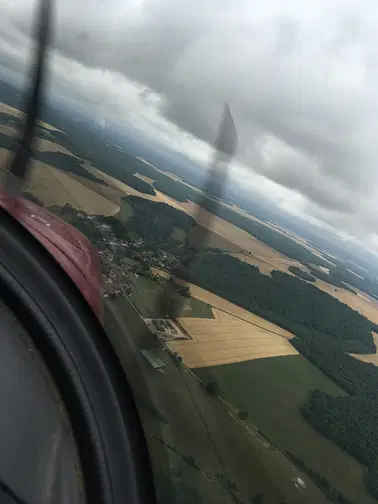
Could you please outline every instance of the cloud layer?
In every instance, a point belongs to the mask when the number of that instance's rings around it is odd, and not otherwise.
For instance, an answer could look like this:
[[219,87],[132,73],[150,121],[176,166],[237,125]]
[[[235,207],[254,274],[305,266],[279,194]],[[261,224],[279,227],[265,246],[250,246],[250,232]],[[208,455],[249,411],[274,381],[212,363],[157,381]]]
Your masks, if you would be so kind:
[[[207,142],[213,140],[223,100],[228,99],[239,131],[239,159],[255,172],[289,190],[286,195],[297,193],[302,197],[293,197],[293,207],[361,238],[375,246],[378,227],[378,169],[376,163],[378,152],[378,8],[373,1],[318,1],[315,6],[296,0],[281,2],[273,0],[253,4],[247,0],[135,0],[127,2],[119,0],[100,1],[62,0],[58,3],[58,28],[53,41],[57,50],[53,66],[60,83],[82,96],[100,110],[111,110],[115,117],[125,113],[146,130],[160,132],[179,149],[191,149],[198,158],[209,156],[209,150],[203,142],[193,140],[185,131]],[[7,21],[1,31],[3,50],[0,57],[10,67],[23,58],[21,49],[30,33],[30,0],[15,0],[9,3],[0,0]]]

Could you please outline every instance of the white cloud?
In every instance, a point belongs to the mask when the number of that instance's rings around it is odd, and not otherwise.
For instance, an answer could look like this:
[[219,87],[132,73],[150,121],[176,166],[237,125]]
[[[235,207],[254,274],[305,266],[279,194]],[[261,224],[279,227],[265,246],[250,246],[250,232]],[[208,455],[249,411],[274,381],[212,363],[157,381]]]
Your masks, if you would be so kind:
[[[212,153],[205,141],[214,138],[223,100],[229,100],[240,136],[240,159],[233,167],[234,176],[262,191],[289,212],[306,215],[313,222],[331,226],[373,247],[377,247],[378,175],[376,164],[378,152],[378,124],[376,113],[378,101],[378,6],[372,1],[323,0],[310,5],[306,2],[270,0],[253,5],[246,0],[227,2],[223,0],[150,0],[128,2],[112,0],[106,4],[94,0],[91,6],[83,0],[58,1],[59,27],[55,34],[56,50],[51,62],[52,81],[67,93],[85,99],[95,114],[123,123],[128,123],[198,161],[207,163]],[[29,0],[0,1],[4,12],[0,24],[3,51],[0,57],[7,64],[25,66],[28,56],[26,47],[31,5]]]

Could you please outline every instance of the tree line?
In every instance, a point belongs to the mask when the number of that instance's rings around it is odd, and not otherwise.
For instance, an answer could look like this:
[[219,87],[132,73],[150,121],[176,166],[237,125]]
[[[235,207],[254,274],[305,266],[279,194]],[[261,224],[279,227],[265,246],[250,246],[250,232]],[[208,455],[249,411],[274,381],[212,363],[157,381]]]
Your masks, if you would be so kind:
[[174,227],[179,228],[188,233],[192,227],[196,224],[194,219],[185,213],[174,208],[162,202],[155,202],[132,196],[123,199],[133,207],[133,214],[127,222],[126,228],[124,228],[123,233],[128,230],[138,234],[150,247],[162,245],[167,245],[175,241],[171,237]]

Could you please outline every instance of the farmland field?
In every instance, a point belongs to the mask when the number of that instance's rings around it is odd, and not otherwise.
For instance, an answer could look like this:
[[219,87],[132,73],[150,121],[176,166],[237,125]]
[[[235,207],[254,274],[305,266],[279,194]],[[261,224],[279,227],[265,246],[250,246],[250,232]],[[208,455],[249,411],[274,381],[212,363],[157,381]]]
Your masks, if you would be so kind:
[[[274,269],[291,274],[288,270],[289,266],[296,266],[306,269],[297,261],[287,257],[256,239],[251,235],[228,222],[202,209],[192,202],[180,203],[158,191],[155,196],[143,194],[94,168],[97,176],[102,176],[111,183],[116,185],[127,194],[134,195],[154,201],[164,202],[194,217],[200,225],[211,223],[206,245],[210,247],[223,249],[242,260],[259,267],[260,271],[265,274],[269,274]],[[378,323],[378,302],[368,299],[363,293],[353,294],[344,289],[335,289],[332,285],[317,279],[315,285],[320,289],[330,294],[357,311],[361,312],[373,322]],[[311,246],[302,242],[299,237],[290,235],[290,238],[304,246],[310,251],[319,255],[317,251]],[[278,230],[279,226],[267,223],[263,223],[274,229]],[[288,232],[281,231],[283,235],[288,236]]]
[[[160,284],[141,275],[136,276],[134,275],[131,279],[131,294],[130,299],[131,301],[142,317],[159,318],[163,316],[161,312],[159,301],[159,296],[162,292],[162,288]],[[213,319],[213,313],[211,308],[208,303],[204,302],[193,297],[182,298],[181,315],[187,317],[192,317],[209,319]]]
[[[230,314],[236,318],[249,323],[253,325],[260,326],[271,332],[283,337],[290,339],[294,337],[291,333],[268,321],[220,297],[198,286],[181,280],[176,278],[177,282],[187,285],[189,287],[191,295],[200,300],[223,312]],[[169,274],[157,268],[151,268],[152,272],[168,278]]]
[[[74,174],[58,174],[39,162],[35,162],[36,170],[29,184],[28,190],[47,205],[57,204],[62,206],[66,203],[90,213],[97,213],[105,215],[113,215],[118,212],[121,196],[129,194],[134,195],[154,201],[164,202],[197,218],[199,223],[208,223],[209,214],[192,202],[180,203],[158,191],[155,196],[143,194],[86,163],[85,168],[94,175],[107,181],[108,185],[102,185],[90,180],[86,180]],[[296,261],[281,254],[230,223],[216,216],[210,216],[210,231],[207,237],[207,246],[225,250],[244,261],[258,266],[262,273],[269,274],[274,269],[289,273],[288,268],[292,265],[303,267]],[[317,279],[314,285],[363,314],[373,322],[378,324],[378,301],[371,299],[362,292],[352,293]],[[304,240],[287,230],[281,228],[275,223],[261,221],[232,205],[223,204],[235,211],[271,228],[292,239],[314,253],[320,255],[318,251]],[[38,150],[46,152],[61,152],[72,156],[71,152],[53,141],[39,138],[37,142]],[[4,104],[0,104],[0,111],[13,116],[22,117],[22,112]],[[16,129],[1,124],[2,131],[8,135],[14,136]],[[9,152],[0,148],[0,162],[3,167]],[[43,127],[53,132],[55,128],[43,123]]]
[[125,195],[116,187],[114,187],[109,184],[102,184],[95,181],[74,173],[64,172],[72,179],[76,181],[81,185],[93,192],[113,203],[119,207],[121,203],[121,198]]
[[185,212],[195,218],[200,225],[210,223],[210,232],[207,238],[207,245],[214,248],[221,248],[232,253],[240,254],[244,252],[247,256],[249,252],[259,260],[265,261],[271,265],[271,269],[281,269],[286,272],[288,266],[297,264],[297,261],[292,260],[283,255],[256,239],[251,235],[226,221],[208,212],[192,202],[179,202],[157,191],[155,196],[142,193],[93,167],[88,170],[94,175],[102,178],[123,191],[125,195],[133,195],[153,201],[159,201],[167,204]]
[[266,328],[263,320],[260,326],[252,324],[213,307],[214,319],[178,318],[180,323],[193,339],[191,340],[169,342],[168,346],[179,353],[187,366],[193,368],[218,365],[223,364],[281,355],[294,355],[298,353],[285,337],[272,332]]
[[344,395],[343,391],[301,355],[269,358],[199,369],[194,370],[199,377],[206,382],[214,381],[218,384],[221,396],[240,410],[247,411],[251,419],[275,442],[283,449],[287,450],[305,462],[307,466],[324,476],[339,491],[356,504],[373,504],[377,501],[366,492],[364,484],[364,467],[326,438],[319,434],[302,418],[299,408],[306,402],[308,393],[314,389],[319,389],[334,395]]
[[97,177],[101,178],[109,183],[113,186],[118,187],[123,193],[123,195],[131,195],[140,197],[151,201],[162,202],[180,210],[184,210],[183,209],[180,203],[158,191],[157,190],[155,196],[150,194],[142,193],[113,177],[103,172],[92,166],[88,166],[88,171]]
[[286,458],[279,451],[266,449],[257,438],[247,433],[242,423],[235,420],[224,405],[206,393],[193,376],[182,367],[176,367],[166,351],[156,350],[166,363],[163,374],[154,370],[140,354],[139,348],[153,345],[153,338],[131,306],[127,299],[120,297],[107,304],[105,323],[111,341],[116,348],[122,364],[136,394],[135,398],[146,434],[158,491],[158,499],[161,504],[168,502],[198,503],[211,502],[222,504],[251,504],[256,493],[264,494],[264,504],[303,504],[303,494],[297,491],[292,484],[293,477],[300,476],[308,486],[306,497],[313,504],[324,504],[328,502],[319,489]]
[[218,217],[201,208],[199,209],[198,205],[192,202],[182,203],[182,206],[188,214],[196,218],[198,223],[206,225],[209,223],[212,224],[210,228],[212,232],[216,233],[225,238],[247,253],[250,252],[255,255],[272,261],[277,260],[290,260],[275,250],[256,239],[250,234],[225,220]]
[[108,199],[82,184],[73,177],[50,166],[34,160],[30,178],[28,181],[26,189],[34,195],[47,206],[54,205],[64,206],[67,203],[73,207],[84,211],[90,214],[114,215],[120,207]]
[[64,147],[60,145],[52,140],[48,140],[40,138],[38,138],[36,142],[36,148],[38,151],[45,152],[61,152],[61,153],[75,157],[73,153],[68,150]]
[[[212,306],[213,320],[181,317],[179,321],[193,339],[192,341],[177,341],[169,343],[170,348],[178,352],[189,367],[201,367],[281,355],[294,355],[298,353],[289,342],[293,334],[258,316],[230,302],[195,285],[186,283],[176,279],[179,283],[185,283],[189,288],[192,296]],[[168,274],[156,268],[151,268],[153,273],[168,277]]]

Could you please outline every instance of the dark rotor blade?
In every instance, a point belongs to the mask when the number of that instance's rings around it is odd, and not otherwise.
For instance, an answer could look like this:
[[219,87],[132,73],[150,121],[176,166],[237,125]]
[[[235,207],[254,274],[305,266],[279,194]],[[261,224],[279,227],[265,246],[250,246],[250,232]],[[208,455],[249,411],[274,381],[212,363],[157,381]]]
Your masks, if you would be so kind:
[[24,122],[22,131],[18,146],[7,170],[5,185],[6,190],[11,193],[19,192],[21,190],[27,175],[30,159],[33,152],[33,144],[41,103],[46,67],[46,60],[49,37],[52,4],[52,0],[41,0],[39,6],[37,14],[36,33],[37,48],[35,60],[31,73],[31,91],[26,104]]
[[[235,154],[237,147],[237,133],[233,117],[226,101],[214,146],[214,158],[212,163],[202,191],[197,202],[198,208],[197,213],[193,216],[196,222],[188,237],[188,247],[180,253],[181,267],[175,274],[179,279],[185,277],[186,281],[190,281],[195,267],[195,261],[201,249],[206,243],[211,227],[211,221],[216,214],[220,199],[224,191],[228,173],[228,165]],[[166,307],[172,292],[170,283],[167,282],[165,290],[161,298],[160,312],[164,313]],[[188,266],[191,265],[191,271],[190,278],[188,278]],[[175,309],[178,315],[181,311],[182,305]],[[185,272],[185,276],[180,274]]]
[[[228,172],[228,163],[232,160],[237,148],[237,133],[235,124],[227,101],[224,105],[223,113],[214,146],[214,158],[202,191],[198,201],[198,211],[194,218],[199,225],[194,228],[191,238],[191,242],[196,248],[200,248],[206,241],[208,236],[213,215],[217,213],[218,201],[224,193]],[[206,210],[204,210],[203,204],[206,200]]]

